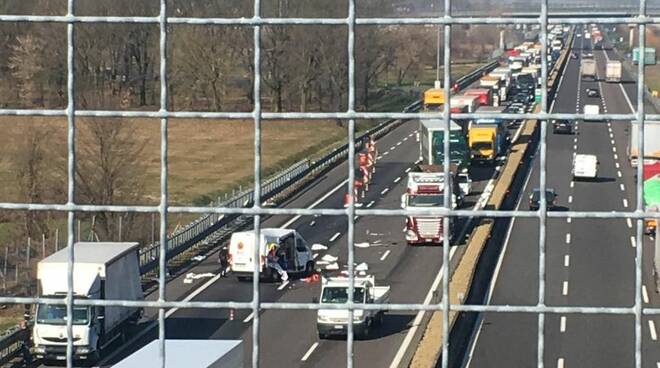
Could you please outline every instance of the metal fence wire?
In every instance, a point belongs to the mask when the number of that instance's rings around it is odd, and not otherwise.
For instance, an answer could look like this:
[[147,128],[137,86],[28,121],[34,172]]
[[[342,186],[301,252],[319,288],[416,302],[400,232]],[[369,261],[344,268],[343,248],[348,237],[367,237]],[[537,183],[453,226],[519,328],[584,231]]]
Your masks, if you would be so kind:
[[[541,88],[540,113],[512,114],[451,114],[449,108],[437,113],[372,113],[355,111],[355,34],[357,25],[436,25],[444,29],[444,94],[450,95],[451,39],[453,25],[508,24],[540,25],[542,86],[548,83],[548,24],[634,24],[638,27],[640,49],[644,48],[646,24],[659,24],[660,18],[646,16],[646,0],[640,0],[638,16],[549,17],[547,0],[542,0],[538,17],[464,17],[451,15],[451,0],[444,0],[444,15],[422,18],[360,18],[356,16],[356,0],[348,0],[347,16],[343,18],[262,18],[260,0],[254,0],[254,15],[249,18],[192,18],[167,16],[167,0],[160,0],[160,15],[153,17],[80,16],[75,15],[75,0],[68,0],[66,16],[0,15],[0,22],[32,22],[63,23],[67,24],[67,104],[65,109],[0,109],[0,115],[21,116],[67,116],[68,178],[67,202],[62,204],[20,203],[0,203],[1,210],[62,211],[68,213],[68,291],[64,299],[0,296],[0,303],[17,304],[37,303],[67,305],[67,339],[66,364],[72,368],[73,347],[72,318],[74,305],[123,306],[158,308],[158,332],[161,366],[165,368],[165,310],[170,308],[249,309],[253,311],[252,367],[258,367],[260,359],[260,311],[270,309],[318,310],[319,304],[312,303],[261,302],[257,264],[253,274],[253,297],[252,302],[168,301],[165,294],[167,241],[167,217],[169,213],[230,214],[254,216],[254,229],[259,240],[262,216],[275,215],[313,215],[348,216],[347,248],[348,252],[349,296],[354,293],[354,215],[369,216],[444,215],[443,264],[449,265],[449,216],[516,217],[539,218],[538,301],[535,305],[516,306],[472,305],[449,304],[449,267],[442,267],[442,298],[439,303],[421,304],[358,304],[350,300],[344,305],[323,305],[323,309],[349,309],[348,336],[346,346],[346,367],[353,367],[353,311],[358,310],[443,311],[442,368],[448,367],[449,311],[533,313],[538,315],[537,367],[544,367],[544,320],[547,313],[635,315],[635,367],[641,367],[641,333],[642,315],[660,315],[660,308],[643,308],[641,292],[642,266],[642,246],[636,247],[634,305],[615,307],[552,307],[545,304],[545,289],[546,223],[549,218],[627,218],[637,220],[636,234],[637,244],[643,244],[643,218],[660,218],[660,214],[644,212],[641,180],[637,181],[636,210],[625,212],[570,211],[562,212],[547,212],[545,195],[540,197],[541,205],[538,211],[455,210],[450,208],[449,196],[444,196],[444,207],[420,210],[357,209],[353,201],[343,209],[262,208],[261,147],[261,123],[263,119],[323,119],[332,118],[348,120],[348,142],[355,142],[355,119],[387,119],[442,118],[445,124],[445,134],[449,134],[449,122],[452,117],[466,119],[488,117],[540,119],[540,186],[542,194],[546,190],[547,119],[583,119],[585,114],[548,113],[548,89]],[[249,208],[231,207],[193,207],[168,205],[168,118],[197,118],[254,119],[254,177],[253,204]],[[159,212],[160,219],[159,289],[157,301],[86,300],[73,298],[74,218],[76,212]],[[327,113],[263,113],[261,103],[261,28],[265,25],[334,25],[347,27],[348,89],[347,110]],[[156,206],[83,205],[75,203],[75,125],[77,116],[98,117],[147,117],[160,119],[160,204]],[[167,26],[176,24],[245,26],[253,28],[254,108],[252,112],[177,112],[168,110]],[[158,24],[160,33],[160,109],[156,111],[75,110],[74,36],[77,23],[121,23]],[[629,114],[599,114],[600,119],[636,120],[639,135],[638,152],[644,152],[644,120],[660,119],[660,115],[644,115],[644,52],[640,52],[638,71],[636,112]],[[353,193],[355,166],[355,146],[348,143],[348,193]],[[445,176],[449,168],[449,139],[444,141],[444,160]],[[637,177],[642,178],[642,165],[637,165]],[[255,247],[255,259],[259,258],[259,247]],[[445,180],[445,191],[449,191],[449,182]]]

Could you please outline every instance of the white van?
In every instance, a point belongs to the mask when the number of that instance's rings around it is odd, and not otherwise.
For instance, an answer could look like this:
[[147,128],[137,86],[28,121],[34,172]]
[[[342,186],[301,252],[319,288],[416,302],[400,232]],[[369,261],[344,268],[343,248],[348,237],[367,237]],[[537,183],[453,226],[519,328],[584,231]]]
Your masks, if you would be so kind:
[[574,180],[581,179],[595,179],[597,176],[598,166],[599,162],[598,161],[597,156],[593,155],[583,154],[578,154],[574,157],[573,164],[573,168],[572,172]]
[[[260,231],[259,254],[259,270],[262,277],[271,280],[278,276],[277,272],[269,267],[266,267],[267,245],[272,243],[276,245],[277,252],[285,255],[287,266],[286,273],[300,273],[311,274],[315,266],[311,250],[302,236],[293,229],[264,228]],[[254,255],[255,237],[254,230],[233,233],[230,242],[228,260],[232,271],[240,281],[252,278],[255,265]]]
[[596,115],[600,114],[600,109],[599,105],[585,105],[584,108],[584,112],[585,116],[584,121],[597,121],[601,120],[599,118],[590,116],[591,115]]

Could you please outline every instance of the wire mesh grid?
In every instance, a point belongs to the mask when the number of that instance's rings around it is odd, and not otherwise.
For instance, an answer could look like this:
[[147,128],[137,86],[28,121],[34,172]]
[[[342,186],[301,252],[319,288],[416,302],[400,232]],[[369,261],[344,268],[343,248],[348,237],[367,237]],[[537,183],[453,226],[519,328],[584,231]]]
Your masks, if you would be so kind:
[[[0,115],[17,116],[67,116],[68,175],[67,202],[63,204],[18,203],[0,203],[2,210],[58,211],[67,212],[68,277],[66,297],[61,299],[0,296],[0,303],[37,303],[66,305],[67,319],[67,337],[66,362],[68,367],[73,366],[73,306],[116,306],[158,308],[158,334],[161,365],[165,367],[165,310],[171,308],[252,309],[252,367],[259,367],[260,310],[316,310],[320,308],[316,303],[261,302],[259,287],[259,271],[256,264],[253,274],[253,297],[252,302],[168,301],[165,294],[167,238],[167,214],[172,213],[206,213],[254,215],[254,231],[258,240],[263,216],[278,215],[307,215],[348,216],[347,248],[348,252],[349,296],[354,293],[354,215],[367,216],[439,215],[444,217],[443,264],[449,264],[449,217],[523,217],[539,219],[538,300],[537,305],[473,305],[449,304],[449,268],[442,267],[442,298],[439,303],[423,304],[359,304],[350,300],[344,305],[324,305],[323,309],[345,309],[349,311],[346,350],[346,366],[353,367],[353,314],[354,310],[443,311],[442,368],[448,367],[449,311],[517,313],[538,314],[537,339],[537,367],[544,367],[544,322],[546,313],[635,315],[635,367],[641,367],[641,333],[642,315],[660,315],[660,308],[643,308],[641,292],[642,266],[642,247],[636,247],[634,305],[630,307],[560,307],[545,305],[545,287],[546,225],[548,218],[627,218],[636,220],[636,242],[641,245],[643,233],[643,218],[660,218],[659,213],[645,212],[643,205],[643,188],[639,179],[637,184],[636,211],[610,212],[582,211],[547,212],[545,196],[541,196],[539,211],[450,210],[450,197],[445,195],[443,208],[416,210],[357,209],[352,197],[347,209],[261,208],[261,119],[320,119],[335,118],[348,120],[348,143],[355,139],[355,119],[381,119],[442,118],[448,135],[450,118],[471,119],[475,118],[536,119],[540,120],[540,191],[546,190],[547,119],[583,119],[585,114],[549,113],[548,108],[548,90],[542,87],[540,112],[521,114],[452,114],[448,108],[439,113],[384,113],[355,111],[355,34],[357,25],[436,25],[444,29],[444,92],[447,97],[451,90],[451,25],[470,24],[523,24],[540,26],[541,60],[541,81],[544,86],[548,83],[547,38],[549,24],[635,24],[639,30],[639,48],[644,48],[646,24],[659,24],[660,18],[646,16],[646,0],[640,0],[638,16],[549,17],[547,0],[542,0],[538,17],[455,17],[451,15],[451,0],[444,0],[444,15],[425,18],[361,18],[356,16],[356,0],[348,0],[347,18],[269,18],[260,16],[261,0],[254,0],[254,12],[252,18],[202,18],[168,17],[167,0],[160,0],[160,13],[154,17],[75,16],[75,0],[68,0],[66,16],[0,15],[0,22],[32,22],[63,23],[67,25],[67,104],[65,109],[0,109]],[[254,205],[249,208],[168,206],[168,118],[237,119],[253,119],[254,126]],[[160,248],[158,301],[100,300],[73,299],[74,228],[75,212],[99,212],[158,212],[160,216]],[[261,105],[261,27],[265,25],[334,25],[347,27],[348,99],[347,110],[324,113],[279,113],[263,112]],[[83,205],[75,203],[75,117],[147,117],[160,119],[160,204],[156,206]],[[254,108],[252,112],[180,112],[168,110],[167,61],[168,24],[239,25],[253,28]],[[158,24],[160,36],[160,109],[156,111],[125,111],[81,110],[75,108],[75,23],[123,23]],[[636,120],[639,137],[637,151],[644,152],[644,120],[660,119],[660,114],[644,114],[644,55],[642,51],[638,67],[636,112],[629,114],[598,114],[599,119]],[[355,170],[355,145],[348,144],[348,193],[353,193]],[[444,140],[444,167],[447,176],[449,168],[449,140]],[[637,166],[637,177],[643,177],[642,165]],[[255,259],[259,258],[259,247],[255,247]],[[449,191],[449,182],[445,180],[445,190]]]

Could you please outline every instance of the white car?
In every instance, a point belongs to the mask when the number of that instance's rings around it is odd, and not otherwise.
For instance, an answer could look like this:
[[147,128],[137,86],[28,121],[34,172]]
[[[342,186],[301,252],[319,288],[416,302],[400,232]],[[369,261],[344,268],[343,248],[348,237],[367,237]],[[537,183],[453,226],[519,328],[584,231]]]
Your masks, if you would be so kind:
[[572,173],[574,180],[581,179],[595,179],[597,176],[599,162],[596,155],[581,154],[577,154],[574,158],[573,162],[573,166]]
[[459,183],[459,187],[464,196],[466,196],[470,195],[471,191],[472,181],[470,178],[468,173],[459,173],[458,178]]

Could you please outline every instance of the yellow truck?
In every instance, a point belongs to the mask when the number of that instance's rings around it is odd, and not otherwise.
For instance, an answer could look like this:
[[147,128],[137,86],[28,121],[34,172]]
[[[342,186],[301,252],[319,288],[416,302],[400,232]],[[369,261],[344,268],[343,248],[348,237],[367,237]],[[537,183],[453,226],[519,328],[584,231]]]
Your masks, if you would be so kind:
[[471,160],[476,163],[486,163],[493,164],[498,156],[497,131],[497,126],[488,124],[490,125],[472,125],[468,133],[468,142]]
[[423,102],[423,111],[441,111],[442,107],[445,103],[445,99],[444,90],[439,88],[433,88],[426,90],[423,94],[422,98]]

